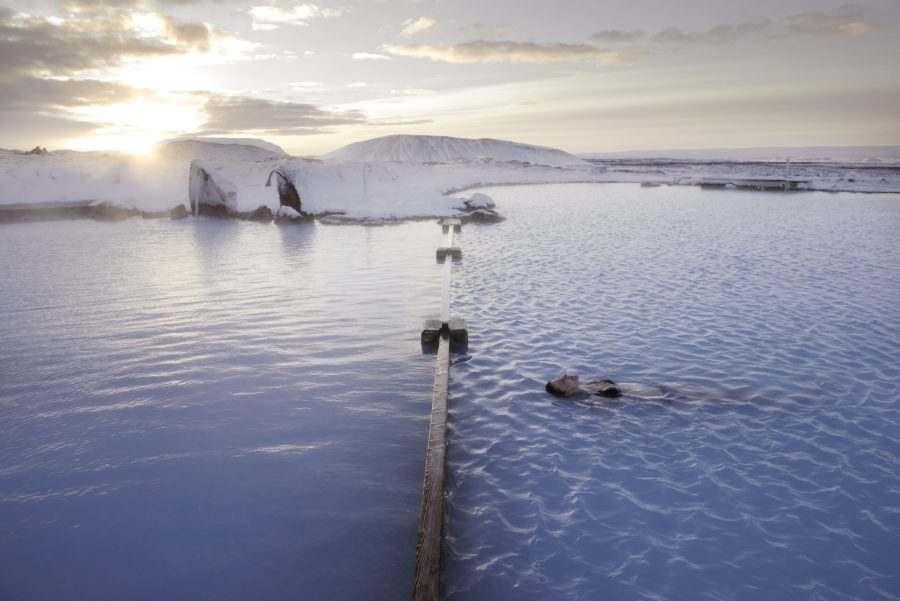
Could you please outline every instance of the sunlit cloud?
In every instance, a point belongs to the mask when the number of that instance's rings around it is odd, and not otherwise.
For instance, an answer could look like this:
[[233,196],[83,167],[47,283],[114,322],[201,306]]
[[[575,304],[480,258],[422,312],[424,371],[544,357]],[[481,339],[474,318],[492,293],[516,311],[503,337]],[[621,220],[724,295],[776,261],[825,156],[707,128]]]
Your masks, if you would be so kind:
[[417,33],[429,30],[437,27],[438,23],[435,19],[427,17],[420,17],[416,19],[409,19],[404,21],[401,35],[405,37],[409,37]]
[[254,6],[248,9],[253,21],[252,25],[255,30],[272,30],[284,25],[307,26],[311,20],[319,18],[329,18],[338,17],[348,10],[344,8],[324,8],[314,4],[300,4],[289,8],[282,8],[275,6]]
[[832,12],[805,12],[787,17],[781,24],[788,34],[803,36],[822,37],[855,36],[864,34],[881,28],[875,17],[871,15],[869,10],[859,4],[847,4]]
[[545,43],[498,41],[481,41],[464,42],[456,45],[386,45],[381,48],[387,53],[399,56],[422,58],[451,63],[497,63],[506,62],[529,63],[543,63],[584,60],[607,63],[624,60],[625,54],[585,44]]
[[365,52],[357,52],[352,55],[352,60],[391,60],[390,57],[382,54],[378,54]]
[[72,75],[81,72],[107,68],[128,59],[183,54],[208,48],[212,31],[206,25],[187,23],[154,15],[137,16],[126,13],[113,13],[109,16],[87,18],[61,17],[50,18],[15,12],[7,8],[0,7],[0,76],[17,74]]
[[140,96],[129,101],[103,105],[91,105],[74,109],[74,113],[79,115],[84,119],[101,125],[93,132],[92,140],[82,142],[79,146],[83,149],[93,146],[100,148],[105,147],[140,152],[148,152],[157,141],[181,132],[194,130],[202,121],[200,106],[189,98],[158,97],[151,94],[146,97]]
[[424,89],[420,88],[405,88],[403,89],[391,89],[390,92],[392,95],[407,96],[414,96],[429,95],[437,93],[433,90]]
[[274,101],[260,98],[213,95],[207,99],[204,109],[207,118],[200,127],[205,134],[223,134],[246,133],[277,135],[306,135],[322,133],[332,126],[364,123],[366,119],[364,114],[358,110],[334,111],[320,108],[311,104]]

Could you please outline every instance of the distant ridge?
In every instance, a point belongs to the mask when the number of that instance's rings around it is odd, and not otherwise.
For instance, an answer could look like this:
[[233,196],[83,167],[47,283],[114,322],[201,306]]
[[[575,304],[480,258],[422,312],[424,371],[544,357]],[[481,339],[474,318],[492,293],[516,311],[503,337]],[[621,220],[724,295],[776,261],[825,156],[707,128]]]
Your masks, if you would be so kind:
[[548,166],[566,166],[585,165],[585,161],[562,150],[488,138],[472,139],[441,136],[407,135],[392,135],[354,143],[338,149],[324,156],[327,159],[351,162],[373,162],[380,161],[393,162],[442,163],[462,161],[490,160],[497,161],[519,161]]
[[288,156],[280,147],[274,144],[260,139],[246,138],[188,137],[162,141],[157,146],[157,154],[164,158],[174,159],[233,160],[261,160],[273,158],[284,158]]

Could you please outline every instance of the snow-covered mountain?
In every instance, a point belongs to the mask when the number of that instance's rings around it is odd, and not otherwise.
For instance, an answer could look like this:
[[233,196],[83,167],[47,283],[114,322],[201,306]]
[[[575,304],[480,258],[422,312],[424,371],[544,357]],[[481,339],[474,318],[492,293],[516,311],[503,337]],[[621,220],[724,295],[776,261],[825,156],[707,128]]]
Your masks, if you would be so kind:
[[289,156],[277,145],[260,139],[248,138],[230,138],[199,137],[195,138],[181,138],[163,141],[157,145],[157,154],[160,158],[186,160],[260,160],[285,158]]
[[494,139],[471,139],[440,136],[406,135],[392,135],[350,144],[328,154],[323,158],[349,162],[395,162],[442,163],[483,160],[502,161],[517,161],[540,165],[555,166],[585,166],[584,160],[561,150]]

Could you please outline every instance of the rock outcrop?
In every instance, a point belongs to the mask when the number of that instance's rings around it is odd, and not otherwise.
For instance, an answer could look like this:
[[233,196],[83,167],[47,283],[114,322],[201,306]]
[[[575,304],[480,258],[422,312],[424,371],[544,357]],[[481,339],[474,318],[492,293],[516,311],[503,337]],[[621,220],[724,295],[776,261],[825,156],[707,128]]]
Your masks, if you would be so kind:
[[224,179],[218,180],[197,161],[193,161],[190,168],[189,185],[189,196],[191,209],[194,214],[216,217],[225,217],[234,216],[237,212],[237,191],[234,184]]
[[306,215],[302,208],[301,198],[291,178],[279,169],[275,169],[269,175],[265,185],[270,187],[273,177],[276,181],[276,183],[281,207],[289,207],[302,216]]
[[174,208],[170,212],[170,218],[173,220],[180,220],[188,218],[190,214],[187,209],[183,204],[180,204]]
[[475,193],[463,201],[463,206],[456,209],[460,211],[459,218],[464,222],[481,222],[485,223],[498,222],[504,219],[495,209],[496,205],[495,201],[489,195],[482,193]]

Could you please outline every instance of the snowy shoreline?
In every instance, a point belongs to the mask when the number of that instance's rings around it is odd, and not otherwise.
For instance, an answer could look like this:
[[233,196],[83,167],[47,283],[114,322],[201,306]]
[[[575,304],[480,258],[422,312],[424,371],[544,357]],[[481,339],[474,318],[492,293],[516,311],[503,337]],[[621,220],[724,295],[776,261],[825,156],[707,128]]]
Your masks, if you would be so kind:
[[764,186],[803,191],[874,193],[900,193],[900,165],[895,163],[807,162],[789,164],[772,161],[623,158],[593,158],[585,160],[559,150],[493,140],[474,140],[428,136],[390,136],[348,146],[320,158],[292,158],[272,144],[260,140],[196,139],[170,141],[153,159],[110,153],[81,153],[61,151],[38,155],[0,150],[0,222],[76,218],[111,220],[136,216],[164,218],[180,206],[189,207],[189,213],[267,221],[280,216],[319,220],[328,223],[381,223],[452,216],[490,220],[502,217],[491,208],[472,206],[466,194],[485,186],[572,183],[637,183],[645,185],[690,185],[755,188]]

